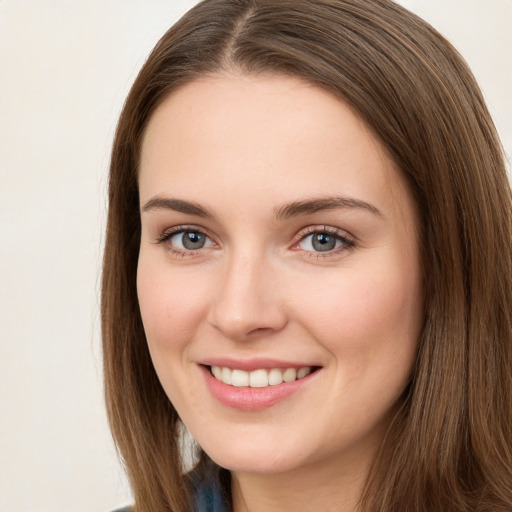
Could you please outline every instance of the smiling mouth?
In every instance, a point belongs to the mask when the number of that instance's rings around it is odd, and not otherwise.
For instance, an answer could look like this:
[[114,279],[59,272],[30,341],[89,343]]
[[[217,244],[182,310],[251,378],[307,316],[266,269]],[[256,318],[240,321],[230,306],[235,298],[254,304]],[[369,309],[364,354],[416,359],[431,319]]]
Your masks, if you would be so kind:
[[241,369],[232,369],[227,367],[211,366],[210,371],[211,375],[217,380],[225,384],[236,387],[264,388],[303,379],[318,369],[318,367],[308,366],[297,368],[283,368],[257,369],[249,372]]

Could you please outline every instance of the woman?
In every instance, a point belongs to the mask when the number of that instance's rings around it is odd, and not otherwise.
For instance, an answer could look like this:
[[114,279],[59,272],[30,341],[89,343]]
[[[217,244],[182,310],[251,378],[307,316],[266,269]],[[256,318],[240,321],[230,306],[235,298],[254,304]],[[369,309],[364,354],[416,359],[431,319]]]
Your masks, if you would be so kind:
[[[133,86],[120,119],[112,154],[102,308],[106,397],[112,430],[133,487],[136,512],[208,510],[512,511],[512,298],[511,195],[499,141],[475,80],[456,51],[427,24],[389,0],[206,0],[190,10],[157,44]],[[187,471],[182,442],[184,425],[199,444],[193,471]]]

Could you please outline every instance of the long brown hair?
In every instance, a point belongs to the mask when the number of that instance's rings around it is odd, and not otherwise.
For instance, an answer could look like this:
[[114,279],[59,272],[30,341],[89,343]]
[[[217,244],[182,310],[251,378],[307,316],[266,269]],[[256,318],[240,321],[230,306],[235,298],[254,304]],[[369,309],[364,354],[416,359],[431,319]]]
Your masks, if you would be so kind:
[[293,75],[329,91],[353,107],[384,144],[409,183],[420,213],[422,262],[425,286],[425,316],[417,363],[399,408],[372,468],[361,502],[361,510],[387,512],[512,511],[512,199],[500,143],[476,82],[461,57],[446,40],[424,21],[389,0],[205,0],[193,8],[161,38],[140,72],[125,103],[116,134],[110,167],[109,208],[102,285],[102,323],[106,403],[112,431],[131,483],[137,512],[190,511],[190,496],[179,447],[180,420],[160,385],[148,353],[136,292],[136,274],[140,235],[137,171],[142,135],[153,112],[172,91],[206,74],[234,68],[248,74],[267,73]]

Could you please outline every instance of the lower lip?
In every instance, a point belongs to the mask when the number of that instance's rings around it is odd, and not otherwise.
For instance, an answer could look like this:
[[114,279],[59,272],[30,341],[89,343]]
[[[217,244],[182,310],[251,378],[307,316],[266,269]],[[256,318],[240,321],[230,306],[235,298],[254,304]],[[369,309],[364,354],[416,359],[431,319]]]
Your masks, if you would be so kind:
[[218,380],[211,375],[209,368],[201,366],[202,372],[205,378],[207,386],[214,397],[223,404],[229,407],[245,411],[259,411],[273,406],[298,392],[310,383],[311,379],[319,373],[319,369],[301,379],[286,383],[261,388],[243,387],[238,387],[226,384]]

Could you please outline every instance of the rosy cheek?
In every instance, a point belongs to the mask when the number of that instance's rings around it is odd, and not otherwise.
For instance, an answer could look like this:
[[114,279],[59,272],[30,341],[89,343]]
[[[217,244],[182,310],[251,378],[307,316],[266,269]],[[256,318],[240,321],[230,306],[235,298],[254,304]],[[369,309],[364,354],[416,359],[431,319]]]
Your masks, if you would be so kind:
[[137,285],[140,309],[149,346],[170,350],[177,349],[186,344],[192,337],[204,309],[204,301],[200,299],[206,297],[205,289],[192,279],[182,279],[180,274],[155,270],[154,265],[139,266]]
[[160,339],[165,331],[165,326],[169,313],[168,294],[157,272],[152,271],[149,265],[142,266],[139,264],[137,279],[137,288],[140,310],[147,339],[150,346]]
[[355,272],[350,276],[344,275],[339,283],[320,289],[310,288],[303,311],[308,310],[307,316],[310,329],[314,331],[315,337],[334,352],[345,351],[360,351],[366,347],[370,351],[375,351],[389,342],[399,344],[405,341],[415,342],[417,319],[414,305],[417,301],[418,290],[414,280],[408,281],[398,269],[394,272],[388,268],[385,272]]

